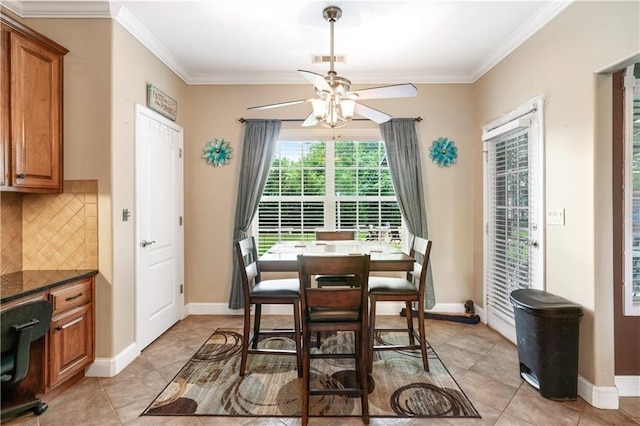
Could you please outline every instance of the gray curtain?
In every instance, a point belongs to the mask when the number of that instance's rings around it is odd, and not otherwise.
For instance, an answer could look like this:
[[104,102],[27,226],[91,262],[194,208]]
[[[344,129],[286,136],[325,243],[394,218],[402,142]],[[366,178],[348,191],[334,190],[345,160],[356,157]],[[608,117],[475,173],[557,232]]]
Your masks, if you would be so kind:
[[[418,139],[415,127],[415,118],[403,118],[401,119],[392,119],[380,125],[381,131],[385,144],[390,172],[392,181],[399,205],[402,214],[409,232],[414,235],[424,238],[428,238],[427,216],[425,207],[423,183],[421,173],[421,159]],[[428,272],[425,293],[425,309],[431,309],[436,305],[430,261],[428,268]]]
[[[281,126],[281,120],[266,120],[248,119],[245,123],[245,130],[238,187],[233,238],[234,243],[247,237],[247,232],[257,211],[264,187],[266,183],[276,147]],[[239,267],[235,253],[235,247],[232,247],[233,271],[229,304],[229,309],[239,309],[244,307],[242,285]]]

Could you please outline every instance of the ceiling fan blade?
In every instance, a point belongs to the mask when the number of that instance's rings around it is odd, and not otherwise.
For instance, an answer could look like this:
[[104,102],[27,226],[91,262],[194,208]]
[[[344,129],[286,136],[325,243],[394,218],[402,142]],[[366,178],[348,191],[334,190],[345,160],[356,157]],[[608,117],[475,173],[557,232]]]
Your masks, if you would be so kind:
[[356,93],[358,97],[357,100],[368,99],[395,98],[410,97],[417,96],[417,89],[412,83],[408,83],[404,84],[400,84],[370,88],[354,91],[351,93]]
[[315,113],[311,113],[301,125],[302,127],[306,127],[315,126],[318,122],[314,114]]
[[326,80],[324,76],[310,71],[302,70],[298,70],[308,81],[312,83],[317,90],[331,93],[333,90]]
[[392,118],[391,116],[385,113],[370,107],[357,103],[356,102],[354,112],[359,115],[377,123],[378,124],[384,123]]
[[251,110],[257,110],[274,108],[293,105],[304,103],[308,102],[310,100],[306,99],[302,99],[304,100],[298,100],[279,103],[250,107],[246,109]]

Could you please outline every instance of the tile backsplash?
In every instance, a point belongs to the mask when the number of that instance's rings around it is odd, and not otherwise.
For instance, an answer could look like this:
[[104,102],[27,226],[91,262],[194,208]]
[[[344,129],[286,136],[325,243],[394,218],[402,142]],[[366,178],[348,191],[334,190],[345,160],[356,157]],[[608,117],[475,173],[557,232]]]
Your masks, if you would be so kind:
[[[20,270],[67,269],[97,269],[98,265],[97,212],[98,184],[97,180],[64,181],[64,189],[62,194],[16,194],[21,200],[21,262],[14,260],[18,238],[11,236],[19,232],[15,223],[15,208],[8,207],[5,218],[5,193],[2,194],[2,225],[0,232],[2,239],[2,274]],[[5,241],[13,244],[13,248],[5,250]],[[17,203],[9,201],[10,206]],[[6,226],[11,221],[12,225]],[[6,197],[11,200],[12,196]]]
[[0,274],[15,272],[22,270],[22,194],[10,192],[0,192]]

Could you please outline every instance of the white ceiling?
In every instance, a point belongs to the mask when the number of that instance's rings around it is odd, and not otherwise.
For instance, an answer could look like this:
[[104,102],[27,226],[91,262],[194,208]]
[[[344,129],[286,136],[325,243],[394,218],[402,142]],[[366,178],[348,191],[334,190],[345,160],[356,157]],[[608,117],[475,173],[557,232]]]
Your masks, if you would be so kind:
[[340,6],[344,15],[335,25],[335,54],[346,54],[346,63],[336,63],[335,68],[339,75],[349,78],[354,83],[468,83],[476,80],[570,4],[571,0],[523,1],[390,0],[385,1],[248,0],[171,1],[157,0],[135,1],[9,1],[2,2],[5,7],[23,17],[113,17],[143,43],[186,82],[192,84],[307,83],[296,70],[303,69],[323,74],[329,69],[329,64],[312,64],[311,57],[315,54],[329,55],[330,25],[322,16],[323,9],[330,5]]

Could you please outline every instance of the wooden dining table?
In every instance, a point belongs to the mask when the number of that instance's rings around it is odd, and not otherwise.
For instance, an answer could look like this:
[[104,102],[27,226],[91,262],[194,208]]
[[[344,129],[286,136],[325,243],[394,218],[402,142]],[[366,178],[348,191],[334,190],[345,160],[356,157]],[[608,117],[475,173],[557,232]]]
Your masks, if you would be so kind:
[[261,272],[294,272],[298,270],[297,256],[301,254],[318,255],[333,255],[370,254],[370,271],[411,271],[414,267],[414,259],[391,244],[377,241],[357,241],[353,240],[341,241],[314,241],[294,242],[290,241],[277,243],[265,252],[259,259]]

